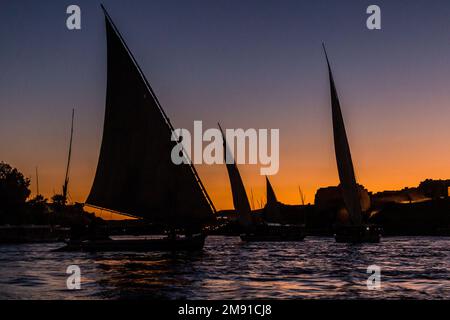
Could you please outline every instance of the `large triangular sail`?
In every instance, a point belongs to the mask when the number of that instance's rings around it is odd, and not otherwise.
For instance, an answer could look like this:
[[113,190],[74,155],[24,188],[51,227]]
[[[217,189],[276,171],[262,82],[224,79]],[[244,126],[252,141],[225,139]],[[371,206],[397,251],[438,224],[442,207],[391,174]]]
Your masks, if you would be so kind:
[[[231,187],[234,207],[238,214],[239,219],[239,223],[244,226],[249,226],[252,224],[251,213],[251,209],[244,185],[238,169],[234,159],[232,161],[228,161],[226,164],[227,171],[229,176]],[[224,132],[223,131],[219,124],[223,139],[224,155],[225,160],[227,160],[227,153],[229,158],[233,157],[232,156],[232,151],[230,150],[225,138]]]
[[332,116],[335,153],[341,188],[345,204],[349,214],[352,225],[357,225],[361,224],[362,217],[361,212],[362,212],[358,190],[354,170],[350,149],[347,137],[339,100],[326,50],[324,44],[323,46],[328,68],[331,100]]
[[173,226],[187,226],[201,224],[210,218],[215,209],[192,164],[175,165],[171,159],[171,151],[176,143],[171,138],[173,127],[143,73],[108,14],[102,5],[105,15],[107,42],[107,89],[103,136],[97,169],[93,184],[86,203],[91,205],[145,218],[151,221],[169,224]]

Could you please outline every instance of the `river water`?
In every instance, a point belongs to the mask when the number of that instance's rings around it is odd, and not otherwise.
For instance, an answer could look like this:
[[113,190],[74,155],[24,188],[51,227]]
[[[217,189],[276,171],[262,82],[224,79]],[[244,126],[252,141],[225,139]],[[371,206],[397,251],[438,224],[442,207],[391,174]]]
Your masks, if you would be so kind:
[[[308,237],[302,242],[270,243],[242,243],[238,237],[211,236],[207,238],[204,250],[197,253],[133,253],[125,252],[103,253],[72,253],[50,252],[63,244],[0,245],[0,299],[303,299],[370,299],[374,298],[389,299],[450,299],[450,237],[397,237],[383,238],[380,244],[349,245],[335,243],[333,238]],[[69,290],[66,283],[67,277],[66,270],[69,265],[78,265],[81,272],[81,289]],[[367,269],[371,264],[380,267],[380,287],[371,291],[367,286]]]

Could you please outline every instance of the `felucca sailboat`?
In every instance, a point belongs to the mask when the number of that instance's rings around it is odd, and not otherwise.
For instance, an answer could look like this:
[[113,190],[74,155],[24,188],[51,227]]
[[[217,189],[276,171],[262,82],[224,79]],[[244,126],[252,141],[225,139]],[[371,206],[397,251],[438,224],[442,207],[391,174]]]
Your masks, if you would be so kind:
[[107,85],[105,114],[102,143],[95,177],[86,204],[90,206],[130,215],[144,219],[149,222],[164,225],[167,231],[166,236],[158,239],[98,240],[91,239],[68,244],[67,250],[105,251],[110,250],[177,250],[202,249],[206,235],[202,231],[202,227],[212,220],[215,208],[195,168],[191,163],[178,165],[174,164],[171,159],[171,151],[177,142],[170,140],[174,130],[171,123],[149,83],[123,38],[104,7],[102,6],[105,17],[107,41]]
[[352,159],[339,100],[325,46],[323,45],[325,56],[327,63],[329,79],[331,100],[332,115],[334,142],[336,160],[340,183],[341,190],[344,201],[349,217],[348,225],[337,228],[335,238],[337,242],[349,242],[353,243],[370,242],[379,242],[380,238],[380,231],[378,227],[371,225],[364,224],[362,221],[362,211],[359,192],[356,181]]
[[[241,230],[240,237],[242,241],[300,241],[304,239],[305,235],[303,227],[265,221],[261,218],[257,218],[251,213],[251,209],[242,179],[237,166],[235,162],[231,151],[226,141],[224,132],[219,124],[223,139],[224,153],[225,160],[232,159],[232,161],[226,161],[226,166],[230,182],[234,207],[238,215],[238,219]],[[278,211],[278,206],[276,209],[270,208]],[[272,197],[275,197],[274,192]]]

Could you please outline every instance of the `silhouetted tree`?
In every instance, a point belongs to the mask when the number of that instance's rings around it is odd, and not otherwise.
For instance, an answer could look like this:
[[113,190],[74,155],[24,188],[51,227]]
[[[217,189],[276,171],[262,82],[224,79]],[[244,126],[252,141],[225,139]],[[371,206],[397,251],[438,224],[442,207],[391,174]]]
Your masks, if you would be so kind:
[[58,211],[60,211],[64,209],[66,204],[66,201],[63,195],[61,194],[54,194],[51,199],[52,199],[52,204],[53,210]]
[[15,168],[13,168],[8,164],[0,161],[0,224],[11,223],[16,223],[20,222],[22,214],[24,213],[25,209],[26,200],[30,194],[29,186],[30,184],[30,180],[24,177],[22,173]]
[[34,197],[27,202],[30,223],[37,224],[47,224],[49,219],[49,213],[47,199],[43,197],[43,196],[39,194]]

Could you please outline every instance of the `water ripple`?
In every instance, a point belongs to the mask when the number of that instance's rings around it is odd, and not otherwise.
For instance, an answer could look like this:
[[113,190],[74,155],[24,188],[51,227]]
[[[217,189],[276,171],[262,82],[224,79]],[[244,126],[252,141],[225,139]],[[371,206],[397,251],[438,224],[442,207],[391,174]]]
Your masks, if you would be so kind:
[[[276,243],[242,243],[238,237],[216,237],[208,237],[203,251],[198,253],[129,253],[123,252],[90,254],[86,253],[64,253],[50,252],[62,244],[33,244],[0,246],[0,299],[187,299],[353,299],[450,299],[450,238],[415,237],[400,237],[386,238],[379,244],[353,245],[335,243],[331,238],[308,237],[304,242]],[[72,264],[80,265],[82,275],[82,290],[67,290],[66,285],[66,267]],[[368,290],[366,286],[367,274],[366,270],[369,265],[381,266],[381,290]]]

